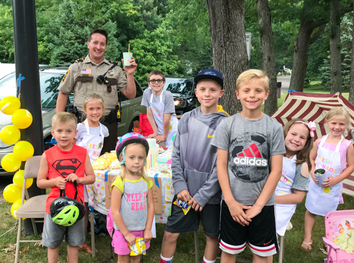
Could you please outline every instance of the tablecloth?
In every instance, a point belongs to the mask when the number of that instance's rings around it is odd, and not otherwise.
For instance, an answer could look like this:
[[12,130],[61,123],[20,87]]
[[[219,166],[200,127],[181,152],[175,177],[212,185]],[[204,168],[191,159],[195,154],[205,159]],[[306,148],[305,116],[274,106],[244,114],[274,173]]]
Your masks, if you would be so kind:
[[[158,163],[153,167],[147,170],[148,176],[152,178],[157,186],[161,189],[162,199],[162,214],[155,214],[155,219],[156,223],[166,223],[170,212],[171,203],[174,195],[174,191],[172,182],[171,167],[171,152],[167,150],[163,153],[159,154]],[[89,206],[91,206],[100,213],[107,214],[108,210],[106,207],[105,184],[109,175],[119,175],[121,170],[95,170],[95,183],[91,185],[87,185],[87,188],[89,200]],[[159,182],[157,178],[161,178],[161,186]]]

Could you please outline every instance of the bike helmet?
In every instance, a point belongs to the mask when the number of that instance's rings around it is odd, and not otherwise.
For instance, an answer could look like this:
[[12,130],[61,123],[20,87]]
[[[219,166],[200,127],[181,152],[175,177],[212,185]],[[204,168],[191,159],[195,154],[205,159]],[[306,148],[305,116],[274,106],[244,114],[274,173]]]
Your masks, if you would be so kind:
[[55,200],[52,203],[50,207],[50,211],[53,222],[59,225],[66,226],[70,226],[74,224],[79,220],[81,220],[84,216],[85,212],[85,208],[82,203],[74,199],[66,197],[60,197]]
[[123,161],[120,162],[120,164],[125,164],[125,147],[130,144],[133,143],[137,143],[141,144],[145,147],[146,151],[146,155],[148,155],[149,149],[149,145],[146,139],[140,134],[132,132],[133,133],[128,133],[124,135],[119,139],[116,149],[117,158],[119,159],[120,154],[122,153]]

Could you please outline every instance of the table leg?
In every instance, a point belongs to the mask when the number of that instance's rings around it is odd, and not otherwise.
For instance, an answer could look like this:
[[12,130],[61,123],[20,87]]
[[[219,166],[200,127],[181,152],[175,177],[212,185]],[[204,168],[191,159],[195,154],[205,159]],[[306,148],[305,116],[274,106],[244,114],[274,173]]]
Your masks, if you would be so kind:
[[199,250],[197,233],[195,230],[194,235],[195,251],[195,262],[198,263],[199,257]]

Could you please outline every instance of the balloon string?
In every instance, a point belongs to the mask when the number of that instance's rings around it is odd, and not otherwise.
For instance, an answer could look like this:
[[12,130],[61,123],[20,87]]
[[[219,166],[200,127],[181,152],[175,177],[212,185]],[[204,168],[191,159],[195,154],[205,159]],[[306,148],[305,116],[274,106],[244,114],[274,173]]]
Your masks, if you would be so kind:
[[0,234],[0,238],[9,232],[16,228],[17,224],[18,219],[17,221],[16,219],[15,224],[11,229],[10,229],[5,232],[1,235]]

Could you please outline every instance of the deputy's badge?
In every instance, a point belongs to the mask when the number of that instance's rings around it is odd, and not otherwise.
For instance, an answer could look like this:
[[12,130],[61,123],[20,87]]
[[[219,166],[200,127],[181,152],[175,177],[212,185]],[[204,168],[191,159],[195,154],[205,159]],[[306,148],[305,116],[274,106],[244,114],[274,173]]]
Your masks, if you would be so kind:
[[87,76],[91,74],[91,68],[85,68],[81,70],[81,75],[83,76]]
[[114,75],[113,71],[109,71],[108,74],[108,76],[112,77]]
[[62,82],[64,82],[70,70],[69,68],[63,77],[62,80]]
[[102,148],[103,144],[101,141],[98,146],[99,149]]

